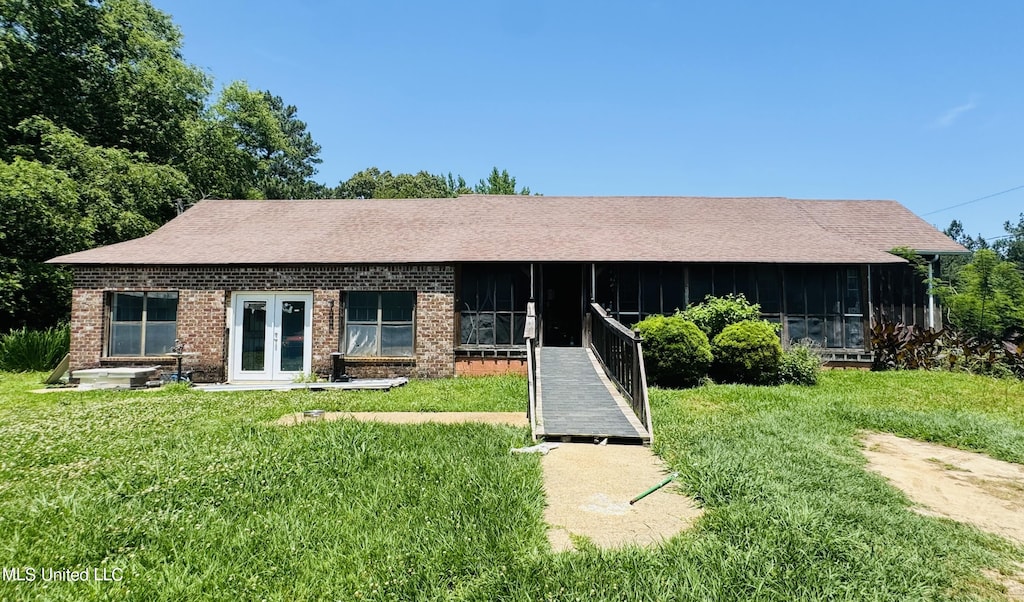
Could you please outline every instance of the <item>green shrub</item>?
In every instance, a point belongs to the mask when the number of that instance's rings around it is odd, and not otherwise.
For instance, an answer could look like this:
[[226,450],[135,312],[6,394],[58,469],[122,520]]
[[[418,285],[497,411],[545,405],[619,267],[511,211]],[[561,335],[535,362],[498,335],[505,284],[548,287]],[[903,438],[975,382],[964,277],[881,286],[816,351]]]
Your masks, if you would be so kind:
[[712,374],[717,381],[753,384],[770,384],[777,382],[782,354],[781,344],[773,324],[759,320],[745,320],[725,327],[712,341],[712,353],[714,358]]
[[791,345],[789,349],[783,352],[780,363],[778,376],[779,382],[784,384],[813,385],[817,383],[822,364],[822,358],[815,348],[813,343],[798,342]]
[[659,386],[668,387],[695,386],[706,376],[712,360],[711,348],[707,337],[695,324],[676,315],[668,317],[658,315],[646,318],[635,326],[643,338],[644,354],[648,377]]
[[749,320],[760,320],[760,306],[747,301],[742,294],[729,294],[722,297],[708,296],[700,303],[690,307],[677,314],[697,325],[707,336],[711,340],[725,329],[728,325]]
[[69,328],[66,324],[44,330],[28,330],[24,328],[12,331],[5,335],[0,336],[0,370],[15,372],[46,371],[54,369],[69,351]]

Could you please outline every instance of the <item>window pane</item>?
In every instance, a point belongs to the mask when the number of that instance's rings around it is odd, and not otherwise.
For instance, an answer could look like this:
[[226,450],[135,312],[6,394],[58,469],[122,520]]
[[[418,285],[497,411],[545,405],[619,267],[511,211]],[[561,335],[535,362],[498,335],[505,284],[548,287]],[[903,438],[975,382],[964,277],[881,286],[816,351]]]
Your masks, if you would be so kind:
[[843,329],[843,316],[828,316],[825,320],[825,324],[824,335],[825,339],[824,346],[831,348],[839,348],[844,346]]
[[463,344],[476,345],[494,345],[494,313],[481,313],[463,312],[461,319],[461,328],[460,339]]
[[807,313],[820,314],[825,313],[825,296],[824,291],[826,284],[823,273],[820,269],[814,268],[807,268],[804,275],[804,285],[806,293]]
[[372,292],[349,292],[347,298],[347,320],[358,322],[377,322],[377,313],[378,293]]
[[513,340],[515,345],[525,345],[525,333],[526,313],[516,313],[513,317]]
[[662,309],[664,313],[669,314],[673,313],[678,309],[685,309],[684,288],[684,276],[681,266],[674,265],[672,266],[663,266],[662,271]]
[[847,317],[845,320],[845,348],[860,349],[864,347],[863,324],[862,318],[858,317]]
[[144,293],[138,292],[132,292],[128,293],[118,293],[114,294],[112,313],[112,320],[116,322],[141,322],[143,313]]
[[512,326],[511,314],[500,313],[496,315],[495,332],[495,343],[499,345],[507,345],[511,344],[512,338],[512,334],[511,330]]
[[152,292],[147,294],[146,311],[146,321],[150,323],[153,322],[159,322],[176,321],[176,316],[177,304],[178,296],[176,292]]
[[755,276],[755,271],[749,266],[735,266],[735,286],[737,294],[742,294],[746,300],[752,303],[757,303],[757,292]]
[[478,342],[476,320],[477,322],[477,314],[474,312],[462,312],[460,316],[460,344],[467,345],[477,344]]
[[645,267],[641,273],[641,306],[642,312],[646,315],[662,313],[661,300],[660,275],[658,267]]
[[786,304],[785,311],[790,314],[802,314],[806,313],[806,304],[804,296],[804,288],[803,275],[800,268],[786,268],[784,271],[784,277]]
[[525,311],[526,305],[530,297],[530,275],[529,266],[520,266],[514,269],[515,280],[513,281],[514,293],[514,302],[513,309],[516,311]]
[[637,268],[631,265],[618,265],[618,310],[621,312],[637,312],[639,309],[639,276]]
[[412,325],[404,325],[398,326],[390,325],[382,326],[381,333],[381,355],[389,357],[410,357],[414,355],[413,348],[413,329]]
[[713,295],[720,297],[729,294],[734,293],[734,275],[732,266],[723,266],[719,265],[713,267]]
[[279,369],[283,371],[302,371],[304,367],[304,346],[306,303],[302,301],[287,301],[281,303],[281,347],[279,364]]
[[371,356],[376,355],[377,341],[377,327],[374,325],[364,325],[348,324],[346,331],[346,355],[357,356]]
[[242,348],[241,369],[249,371],[262,371],[266,369],[265,358],[266,324],[266,301],[244,301],[243,310],[241,344]]
[[846,271],[845,304],[845,312],[851,314],[858,314],[862,313],[861,305],[860,282],[860,270],[855,268],[851,268]]
[[158,355],[162,355],[171,352],[176,336],[176,322],[148,322],[146,327],[145,348],[145,355],[149,356]]
[[484,275],[479,279],[478,286],[478,306],[476,309],[484,311],[494,311],[494,275],[489,273]]
[[496,309],[500,311],[507,311],[513,309],[512,284],[512,274],[507,271],[503,271],[496,274],[495,281],[496,292],[495,293],[495,301]]
[[476,332],[478,344],[483,345],[495,345],[494,318],[494,314],[490,313],[482,313],[477,315],[476,326]]
[[806,322],[804,316],[788,316],[786,319],[787,335],[791,341],[798,342],[807,337]]
[[111,324],[111,332],[109,346],[109,353],[113,356],[137,356],[141,355],[141,323],[119,323],[115,322]]
[[779,269],[775,266],[760,266],[756,269],[758,290],[757,301],[761,307],[761,311],[765,313],[779,313],[781,310],[781,302],[779,280],[780,282]]
[[807,318],[807,326],[806,337],[824,347],[824,336],[823,319],[818,316],[811,316]]
[[401,292],[386,292],[380,293],[381,297],[382,321],[389,322],[412,322],[412,318],[415,293],[410,291],[405,291]]
[[701,303],[707,295],[711,294],[711,271],[710,267],[701,266],[689,268],[689,287],[687,301],[689,305],[693,305]]
[[842,302],[845,282],[844,275],[844,270],[837,270],[829,269],[825,271],[824,280],[825,308],[825,313],[831,315],[840,315],[843,313],[842,308]]

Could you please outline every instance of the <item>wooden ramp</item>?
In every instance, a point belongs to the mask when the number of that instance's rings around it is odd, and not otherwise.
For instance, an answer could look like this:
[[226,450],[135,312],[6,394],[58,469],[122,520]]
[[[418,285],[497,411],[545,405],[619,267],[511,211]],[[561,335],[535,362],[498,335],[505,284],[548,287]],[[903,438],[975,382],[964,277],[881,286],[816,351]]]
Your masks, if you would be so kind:
[[543,347],[537,349],[537,426],[534,434],[539,439],[559,441],[589,441],[606,438],[612,443],[650,444],[650,434],[634,413],[625,399],[608,378],[590,349],[574,347]]

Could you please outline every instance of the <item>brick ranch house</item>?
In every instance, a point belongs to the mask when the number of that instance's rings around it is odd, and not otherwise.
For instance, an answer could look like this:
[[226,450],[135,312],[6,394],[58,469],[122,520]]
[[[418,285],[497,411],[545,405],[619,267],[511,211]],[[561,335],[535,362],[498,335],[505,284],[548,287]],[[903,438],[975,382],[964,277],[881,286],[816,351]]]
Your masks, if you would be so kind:
[[760,304],[765,318],[781,324],[783,341],[813,339],[839,361],[869,361],[866,334],[870,322],[881,315],[907,323],[935,325],[942,319],[925,287],[903,259],[886,251],[909,246],[930,259],[966,250],[894,201],[819,201],[776,198],[606,197],[536,197],[468,195],[453,199],[372,200],[202,201],[147,237],[51,259],[73,268],[71,369],[111,366],[172,364],[166,354],[176,338],[184,342],[197,381],[291,380],[307,373],[330,374],[333,353],[342,353],[349,375],[435,377],[523,370],[527,300],[536,299],[539,344],[555,346],[580,345],[585,310],[593,298],[627,326],[650,314],[674,312],[711,294],[741,293]]

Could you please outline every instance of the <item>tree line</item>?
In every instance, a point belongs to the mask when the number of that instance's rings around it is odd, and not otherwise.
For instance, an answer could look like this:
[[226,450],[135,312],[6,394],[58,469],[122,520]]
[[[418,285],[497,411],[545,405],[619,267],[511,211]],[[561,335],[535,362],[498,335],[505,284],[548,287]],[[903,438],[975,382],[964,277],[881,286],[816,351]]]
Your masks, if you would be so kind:
[[968,335],[987,340],[1018,338],[1024,331],[1024,213],[1020,213],[1016,224],[1008,220],[1003,225],[1006,234],[989,241],[979,235],[971,236],[965,232],[962,222],[955,220],[943,232],[972,252],[965,256],[944,256],[941,263],[941,277],[932,283],[946,313],[947,321]]
[[243,81],[234,81],[214,95],[210,76],[181,57],[182,35],[170,16],[152,7],[147,0],[0,0],[0,181],[0,333],[21,326],[44,327],[66,319],[70,311],[70,271],[42,263],[55,256],[135,238],[151,232],[197,200],[224,198],[258,199],[447,197],[465,193],[530,194],[507,171],[495,169],[472,187],[462,177],[427,173],[397,174],[371,167],[332,187],[314,181],[321,149],[298,116],[298,109],[270,91],[252,89]]

